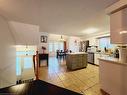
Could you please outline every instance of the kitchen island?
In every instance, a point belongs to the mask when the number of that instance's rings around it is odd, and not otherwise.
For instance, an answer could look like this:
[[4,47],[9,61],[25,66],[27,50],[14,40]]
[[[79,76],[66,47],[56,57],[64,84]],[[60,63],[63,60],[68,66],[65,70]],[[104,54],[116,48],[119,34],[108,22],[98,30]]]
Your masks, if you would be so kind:
[[119,59],[111,57],[100,57],[99,60],[99,69],[100,81],[101,89],[110,94],[111,95],[127,95],[127,81],[126,83],[127,77],[127,63],[122,63],[124,62],[119,61]]
[[82,68],[87,67],[87,53],[81,52],[77,52],[75,53],[68,53],[66,57],[66,61],[67,69],[72,70],[78,69]]

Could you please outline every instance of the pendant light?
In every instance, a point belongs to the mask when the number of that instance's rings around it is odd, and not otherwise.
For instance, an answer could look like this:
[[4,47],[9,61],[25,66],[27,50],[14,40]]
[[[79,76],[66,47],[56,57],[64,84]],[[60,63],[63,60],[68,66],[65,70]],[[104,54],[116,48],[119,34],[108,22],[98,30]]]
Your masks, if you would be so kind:
[[61,34],[61,37],[59,41],[65,42],[63,41],[65,41],[62,36]]

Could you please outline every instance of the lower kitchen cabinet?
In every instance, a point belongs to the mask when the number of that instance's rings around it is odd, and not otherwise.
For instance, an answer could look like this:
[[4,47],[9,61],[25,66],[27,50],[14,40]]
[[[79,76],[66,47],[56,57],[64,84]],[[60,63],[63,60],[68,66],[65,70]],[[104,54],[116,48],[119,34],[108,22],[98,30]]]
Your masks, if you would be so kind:
[[102,56],[100,55],[102,54],[96,53],[94,55],[94,64],[99,65],[99,62],[98,58]]

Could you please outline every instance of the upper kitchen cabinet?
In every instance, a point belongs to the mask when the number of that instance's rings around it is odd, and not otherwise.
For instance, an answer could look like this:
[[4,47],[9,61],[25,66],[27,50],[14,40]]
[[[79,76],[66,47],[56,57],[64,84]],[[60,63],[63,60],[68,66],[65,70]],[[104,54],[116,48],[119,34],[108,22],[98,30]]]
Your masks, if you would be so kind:
[[112,44],[127,44],[127,0],[117,0],[119,1],[113,4],[107,8],[106,8],[105,12],[109,15],[110,15],[110,27],[111,41]]
[[111,39],[111,43],[116,44],[127,44],[127,8],[125,8],[121,10],[114,13],[110,14],[110,27]]

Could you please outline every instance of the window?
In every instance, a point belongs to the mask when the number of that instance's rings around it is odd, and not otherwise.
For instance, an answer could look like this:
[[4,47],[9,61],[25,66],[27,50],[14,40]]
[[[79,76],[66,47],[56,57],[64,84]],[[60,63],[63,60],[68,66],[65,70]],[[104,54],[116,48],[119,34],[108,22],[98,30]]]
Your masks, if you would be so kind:
[[49,45],[49,52],[56,52],[58,50],[64,50],[64,43],[62,42],[50,42]]
[[56,42],[54,44],[54,51],[56,52],[59,48],[59,44],[60,43]]
[[49,43],[49,52],[52,52],[53,50],[53,43]]
[[33,61],[31,57],[25,57],[24,60],[24,69],[27,69],[32,68],[33,65]]
[[115,46],[111,44],[110,41],[110,37],[106,37],[104,38],[100,38],[99,41],[99,48],[104,49],[105,47],[108,48],[113,48]]
[[64,46],[63,42],[60,42],[59,45],[59,50],[64,50]]

